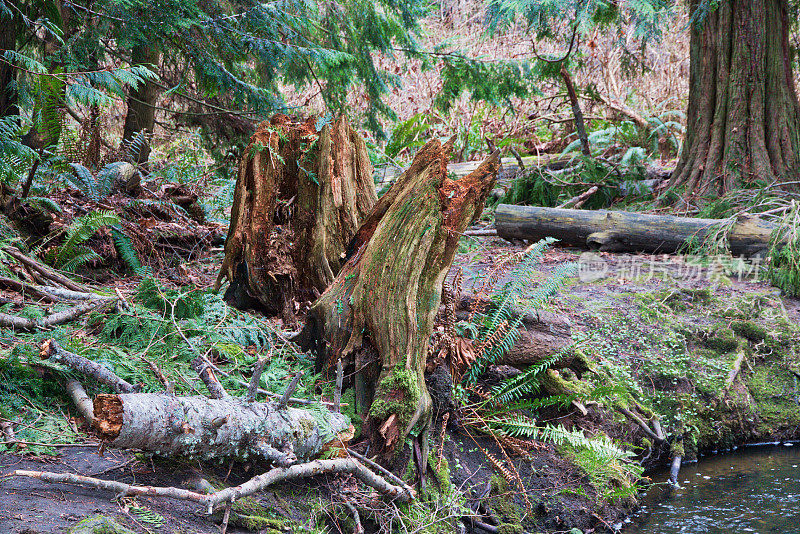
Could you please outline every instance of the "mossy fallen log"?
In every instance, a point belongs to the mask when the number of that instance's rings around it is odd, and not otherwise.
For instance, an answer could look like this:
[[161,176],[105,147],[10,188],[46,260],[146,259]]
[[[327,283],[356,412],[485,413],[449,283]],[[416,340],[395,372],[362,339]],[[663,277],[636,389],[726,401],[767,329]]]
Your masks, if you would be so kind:
[[[548,237],[558,238],[562,244],[612,252],[634,252],[673,253],[682,250],[691,242],[700,242],[720,231],[725,231],[729,221],[725,219],[705,219],[602,210],[579,210],[500,204],[495,213],[495,221],[499,237],[506,239],[521,239],[535,241]],[[726,232],[731,254],[748,256],[765,252],[769,247],[770,237],[776,225],[748,215],[735,221]]]
[[349,427],[348,417],[337,413],[278,407],[275,403],[258,403],[232,397],[213,399],[202,396],[179,397],[167,394],[149,393],[129,393],[120,395],[100,394],[94,400],[94,426],[99,437],[112,447],[139,449],[165,456],[198,458],[206,460],[228,458],[262,458],[282,467],[312,459],[322,451],[324,447]]

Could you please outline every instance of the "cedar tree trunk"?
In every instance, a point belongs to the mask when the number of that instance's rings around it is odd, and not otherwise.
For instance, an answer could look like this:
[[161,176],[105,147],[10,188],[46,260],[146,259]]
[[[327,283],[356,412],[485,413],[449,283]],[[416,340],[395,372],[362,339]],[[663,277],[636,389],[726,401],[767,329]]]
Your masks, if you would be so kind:
[[[158,88],[151,80],[146,80],[135,89],[131,88],[127,100],[127,112],[124,125],[123,141],[130,141],[138,133],[142,131],[153,133],[155,122],[155,105],[158,95]],[[132,63],[136,65],[157,65],[159,60],[159,53],[157,49],[147,46],[137,46],[132,51]],[[132,162],[138,164],[147,162],[150,151],[149,142],[138,146],[138,152],[132,155]]]
[[[371,448],[389,462],[409,434],[427,436],[431,413],[431,401],[423,377],[430,338],[441,299],[443,281],[452,264],[460,235],[482,212],[486,196],[493,186],[500,165],[496,152],[468,176],[457,180],[447,179],[447,165],[452,147],[452,139],[446,146],[432,140],[420,150],[411,166],[379,201],[349,246],[349,258],[334,282],[309,311],[307,323],[297,339],[302,347],[315,350],[318,368],[330,371],[342,357],[344,365],[354,376],[357,411],[365,416],[364,432],[370,438]],[[426,459],[426,440],[421,438],[422,452],[416,451]]]
[[[789,28],[787,0],[723,0],[717,9],[699,23],[692,25],[690,51],[690,86],[686,138],[682,156],[669,185],[686,185],[686,195],[722,194],[754,180],[788,182],[797,180],[800,149],[800,116],[793,78],[788,38]],[[690,0],[690,11],[695,14],[701,0]]]
[[[0,117],[12,115],[17,115],[19,112],[17,105],[17,93],[16,88],[12,87],[13,83],[16,79],[16,70],[14,66],[4,62],[0,62]],[[15,14],[12,16],[4,15],[0,15],[0,24],[4,26],[4,31],[0,33],[0,50],[11,50],[16,51],[16,43],[18,32],[18,23],[19,15]]]
[[344,262],[346,247],[377,200],[372,175],[372,168],[364,141],[343,117],[330,124],[312,117],[304,122],[295,122],[285,115],[276,115],[270,122],[261,124],[245,151],[240,164],[223,264],[217,282],[217,289],[224,277],[231,281],[225,299],[237,307],[260,307],[269,314],[281,315],[286,322],[294,323],[294,300],[314,300],[332,283]]

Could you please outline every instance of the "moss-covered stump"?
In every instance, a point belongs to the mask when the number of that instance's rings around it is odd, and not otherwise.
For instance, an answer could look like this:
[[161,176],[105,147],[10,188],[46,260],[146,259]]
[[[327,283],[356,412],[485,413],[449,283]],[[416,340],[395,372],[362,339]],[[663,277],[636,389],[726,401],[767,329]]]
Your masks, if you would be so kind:
[[364,141],[343,117],[331,123],[313,117],[304,121],[295,121],[285,115],[277,115],[259,126],[241,160],[231,213],[231,221],[225,247],[225,256],[216,285],[217,290],[225,277],[231,282],[225,297],[234,307],[258,307],[273,315],[280,315],[288,322],[294,322],[294,304],[296,300],[312,300],[328,287],[342,266],[346,247],[377,200],[372,177],[372,168]]
[[[306,325],[298,340],[305,349],[315,349],[318,369],[332,371],[342,357],[349,374],[353,373],[358,411],[365,415],[364,433],[369,437],[373,451],[379,451],[387,461],[411,432],[423,432],[429,425],[431,402],[423,377],[430,335],[441,300],[442,284],[452,264],[460,235],[482,212],[486,196],[494,184],[499,165],[497,154],[493,154],[468,176],[457,180],[448,179],[446,168],[453,140],[445,145],[433,140],[420,150],[411,166],[380,200],[351,243],[349,259],[331,286],[310,310]],[[421,442],[421,458],[425,458],[426,440]]]

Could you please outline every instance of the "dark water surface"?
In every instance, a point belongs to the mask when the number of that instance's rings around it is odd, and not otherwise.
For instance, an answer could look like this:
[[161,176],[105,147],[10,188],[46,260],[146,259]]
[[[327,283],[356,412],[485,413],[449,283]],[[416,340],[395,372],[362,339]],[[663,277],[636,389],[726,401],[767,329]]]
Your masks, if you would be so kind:
[[[633,522],[622,529],[622,534],[723,534],[746,533],[768,534],[781,533],[800,533],[800,445],[776,446],[750,447],[683,466],[678,479],[681,487],[670,492],[665,486],[653,486],[642,500],[643,509],[632,518]],[[652,477],[657,481],[665,481],[666,475]]]

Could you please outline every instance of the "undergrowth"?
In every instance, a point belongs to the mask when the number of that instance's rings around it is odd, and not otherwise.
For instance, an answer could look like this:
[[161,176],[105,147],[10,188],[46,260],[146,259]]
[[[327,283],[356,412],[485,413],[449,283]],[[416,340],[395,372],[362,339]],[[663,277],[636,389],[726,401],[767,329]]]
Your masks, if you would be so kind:
[[[184,291],[164,287],[150,277],[141,282],[129,309],[89,315],[82,327],[77,323],[35,333],[2,333],[0,345],[0,361],[0,416],[33,426],[18,432],[18,438],[45,444],[77,439],[78,434],[69,424],[68,411],[69,401],[64,397],[63,380],[68,376],[84,379],[61,365],[39,358],[39,345],[51,337],[65,348],[106,366],[122,378],[148,392],[165,391],[159,373],[173,385],[176,394],[205,394],[205,387],[189,364],[201,353],[231,377],[217,376],[231,395],[243,395],[246,389],[237,379],[247,381],[257,357],[267,357],[268,361],[261,378],[261,387],[281,395],[289,380],[298,370],[305,370],[305,377],[294,392],[294,397],[317,398],[312,357],[297,352],[267,320],[237,311],[226,305],[219,295],[207,290]],[[13,313],[22,316],[42,316],[44,311],[34,305]],[[111,390],[82,380],[90,395]],[[53,449],[44,446],[28,450],[43,453],[53,453]],[[50,312],[64,309],[67,305],[59,304]]]
[[[635,455],[602,433],[593,436],[561,425],[538,421],[538,415],[548,410],[560,411],[578,399],[576,394],[548,392],[544,386],[550,368],[566,355],[563,350],[529,367],[522,373],[501,381],[487,390],[477,381],[489,366],[497,362],[514,345],[526,315],[537,312],[575,275],[575,266],[566,263],[542,281],[538,268],[544,253],[555,240],[545,239],[529,247],[525,252],[510,259],[490,273],[478,293],[490,295],[491,304],[484,310],[474,309],[467,324],[459,324],[459,332],[472,334],[475,357],[456,388],[456,393],[461,402],[462,422],[482,433],[493,437],[503,453],[528,454],[535,446],[534,441],[551,443],[567,451],[576,464],[588,472],[593,484],[604,498],[614,499],[633,496],[637,490],[635,482],[641,474],[641,468],[631,461]],[[489,461],[510,484],[515,484],[524,497],[524,485],[513,463],[500,460],[487,450],[481,449]],[[613,388],[601,387],[589,392],[588,397],[600,399],[617,393]],[[580,350],[577,346],[564,351]]]

